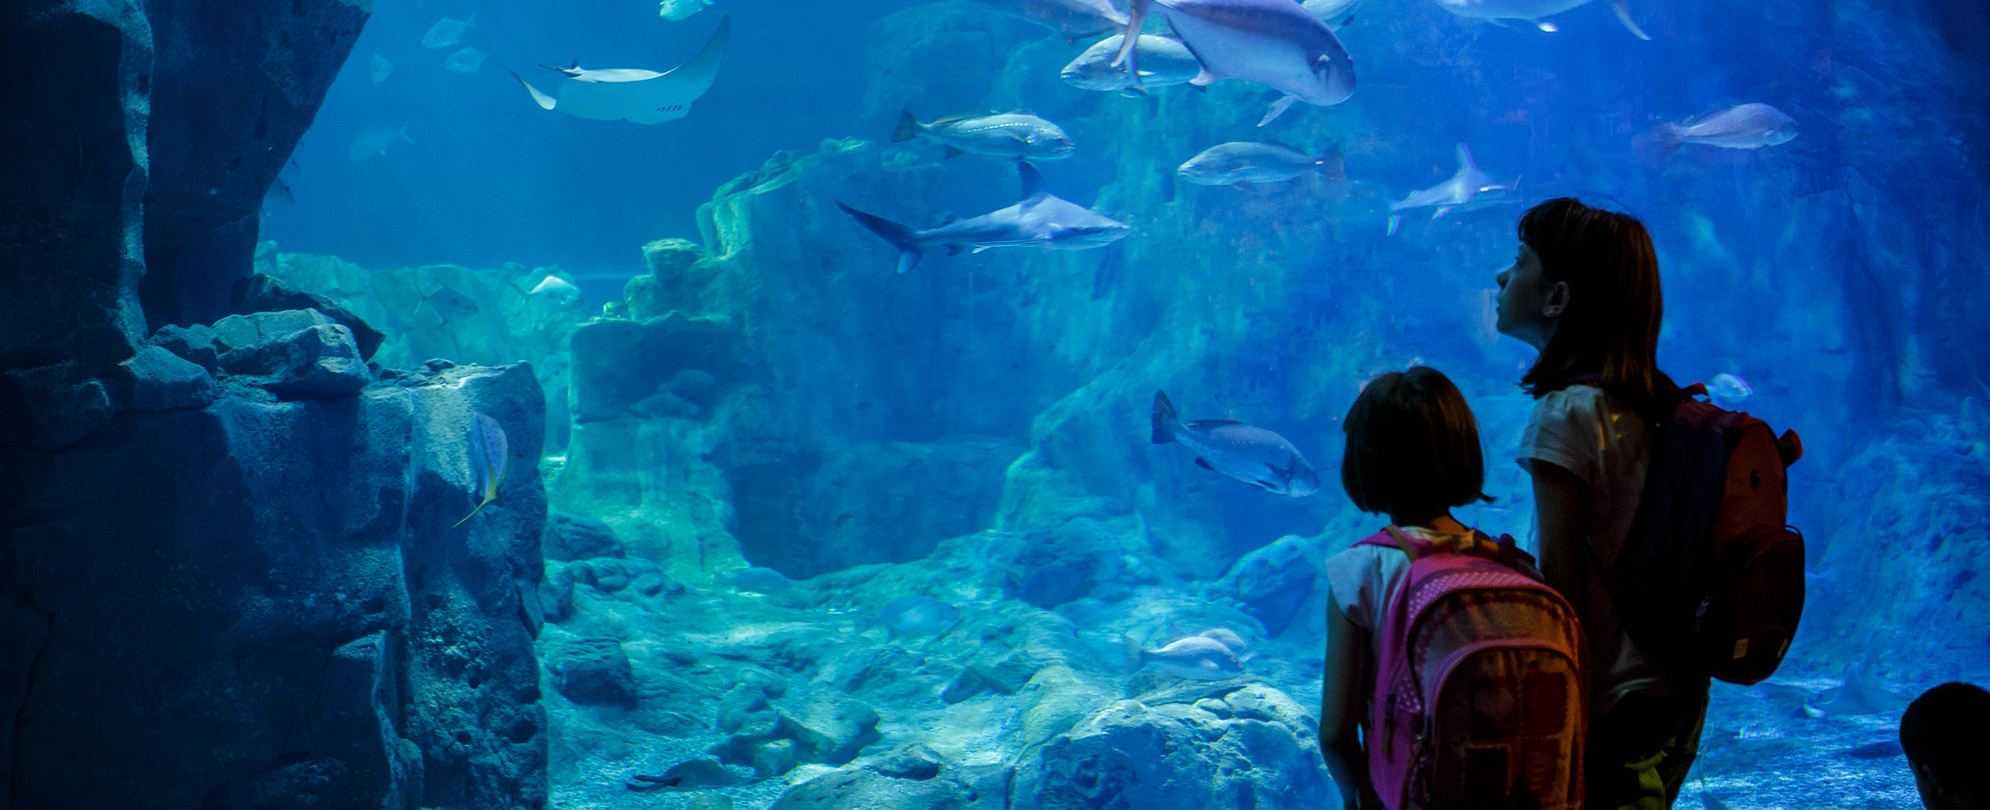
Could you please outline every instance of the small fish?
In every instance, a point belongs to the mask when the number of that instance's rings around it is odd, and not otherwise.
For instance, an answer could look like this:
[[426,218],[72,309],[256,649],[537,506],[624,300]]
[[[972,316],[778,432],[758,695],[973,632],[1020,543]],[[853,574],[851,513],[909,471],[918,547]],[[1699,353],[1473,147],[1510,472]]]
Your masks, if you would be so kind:
[[382,55],[375,53],[370,59],[370,76],[372,83],[381,83],[391,75],[393,68],[392,63]]
[[1664,123],[1654,130],[1665,151],[1670,152],[1687,143],[1734,149],[1753,149],[1784,144],[1798,135],[1796,121],[1775,107],[1760,103],[1748,103],[1726,108],[1683,124]]
[[423,47],[429,49],[439,49],[452,47],[460,43],[466,29],[476,27],[474,23],[474,13],[469,18],[462,20],[443,18],[434,24],[425,34],[422,41]]
[[1101,247],[1126,236],[1128,226],[1049,193],[1040,174],[1029,162],[1018,162],[1024,195],[1017,204],[969,219],[953,221],[932,229],[918,230],[850,207],[838,201],[837,205],[877,235],[901,251],[896,272],[903,273],[915,266],[929,249],[945,246],[952,254],[971,246],[975,252],[1002,247],[1017,247],[1062,250],[1080,250]]
[[1460,142],[1456,147],[1456,158],[1460,167],[1451,178],[1434,186],[1411,193],[1403,201],[1392,203],[1388,233],[1393,236],[1400,223],[1400,212],[1407,208],[1435,207],[1432,219],[1440,218],[1453,209],[1472,204],[1483,192],[1511,189],[1515,184],[1498,184],[1477,166],[1467,145]]
[[1316,156],[1278,144],[1247,142],[1228,142],[1205,150],[1182,164],[1176,172],[1189,182],[1209,186],[1283,181],[1321,170],[1332,156],[1332,151]]
[[548,386],[562,374],[566,373],[569,369],[571,364],[571,357],[569,353],[563,352],[549,354],[538,363],[537,377],[542,387]]
[[1093,45],[1065,66],[1060,73],[1064,81],[1081,89],[1139,96],[1148,88],[1185,84],[1201,73],[1201,65],[1182,42],[1161,35],[1143,34],[1138,38],[1135,58],[1142,72],[1137,81],[1123,64],[1114,64],[1125,34],[1116,34]]
[[473,47],[466,47],[454,53],[446,59],[444,67],[449,71],[461,73],[476,73],[486,59],[485,53]]
[[1716,375],[1708,386],[1710,398],[1721,404],[1730,404],[1742,402],[1752,395],[1752,389],[1741,377],[1728,373],[1722,373]]
[[1884,740],[1877,742],[1841,751],[1842,755],[1858,759],[1869,760],[1884,759],[1904,755],[1903,747],[1895,740]]
[[1909,701],[1891,692],[1869,663],[1863,662],[1849,666],[1841,687],[1825,690],[1815,702],[1806,702],[1803,707],[1806,714],[1813,716],[1879,714],[1897,711],[1905,707]]
[[467,296],[445,284],[440,284],[435,291],[423,297],[423,301],[439,318],[438,327],[476,315],[480,310],[477,304]]
[[718,578],[718,582],[738,590],[760,593],[772,593],[791,589],[794,584],[792,580],[777,570],[763,567],[749,567],[730,572]]
[[265,201],[286,204],[295,204],[294,190],[280,177],[273,179],[270,188],[266,191]]
[[475,496],[481,499],[469,514],[451,527],[459,526],[496,498],[508,470],[508,441],[506,435],[496,420],[482,413],[474,413],[472,426],[469,435],[469,456]]
[[660,3],[659,16],[671,21],[679,21],[687,18],[713,4],[711,0],[662,0]]
[[[1559,27],[1542,19],[1586,4],[1591,0],[1436,0],[1437,4],[1456,15],[1496,22],[1509,19],[1526,21],[1545,32],[1557,32]],[[1651,40],[1631,17],[1627,0],[1610,0],[1610,4],[1620,23],[1640,40]]]
[[1024,160],[1055,160],[1072,156],[1076,146],[1064,131],[1053,123],[1031,114],[1019,112],[1003,113],[981,110],[953,114],[922,124],[908,108],[903,111],[891,141],[900,142],[923,138],[944,144],[947,158],[969,153]]
[[1744,742],[1754,742],[1781,739],[1785,736],[1784,730],[1778,727],[1766,725],[1756,725],[1754,726],[1746,726],[1736,732],[1735,739]]
[[1123,28],[1128,18],[1109,0],[978,0],[983,4],[1016,18],[1024,19],[1053,29],[1072,41]]
[[1195,451],[1197,465],[1274,493],[1294,497],[1304,497],[1319,491],[1320,475],[1290,442],[1273,432],[1228,419],[1181,422],[1172,403],[1163,392],[1156,391],[1152,414],[1152,442],[1156,444],[1179,443]]
[[747,777],[736,774],[719,762],[708,760],[690,760],[674,766],[661,776],[637,774],[624,784],[628,789],[638,791],[663,790],[673,792],[699,790],[740,786],[760,782],[762,778]]
[[[1159,6],[1173,31],[1196,56],[1204,69],[1190,84],[1203,87],[1217,80],[1233,78],[1256,82],[1283,93],[1257,125],[1262,127],[1277,118],[1297,100],[1322,107],[1340,103],[1352,96],[1356,80],[1350,56],[1331,29],[1294,0],[1132,0],[1126,33],[1137,36],[1153,7]],[[1124,41],[1116,61],[1138,71],[1136,41]]]
[[373,157],[386,154],[387,146],[396,139],[413,143],[407,132],[406,125],[396,128],[383,125],[369,128],[358,135],[349,148],[349,159],[354,162],[362,162]]
[[961,619],[962,611],[952,604],[927,596],[909,596],[884,604],[869,620],[867,626],[884,628],[892,639],[911,638],[941,634],[953,628]]
[[1147,650],[1130,638],[1123,638],[1127,670],[1130,674],[1150,666],[1169,674],[1188,679],[1214,681],[1238,677],[1244,674],[1241,663],[1229,647],[1220,641],[1204,636],[1190,636],[1170,643],[1157,650]]
[[549,274],[527,294],[554,298],[565,304],[573,304],[582,298],[583,292],[575,285],[558,276]]

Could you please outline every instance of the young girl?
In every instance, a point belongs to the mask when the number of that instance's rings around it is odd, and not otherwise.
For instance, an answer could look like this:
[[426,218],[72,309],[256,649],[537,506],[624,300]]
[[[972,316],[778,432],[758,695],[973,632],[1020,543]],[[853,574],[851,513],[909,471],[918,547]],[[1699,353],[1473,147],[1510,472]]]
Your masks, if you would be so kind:
[[[1346,447],[1342,465],[1342,483],[1354,505],[1366,512],[1387,514],[1398,529],[1446,550],[1463,550],[1492,541],[1451,517],[1451,508],[1491,499],[1482,493],[1484,469],[1476,423],[1461,393],[1447,377],[1433,368],[1419,366],[1383,375],[1366,385],[1345,419]],[[1410,568],[1409,556],[1396,549],[1356,545],[1327,560],[1329,616],[1321,717],[1321,745],[1346,810],[1383,807],[1373,787],[1357,727],[1374,680],[1374,636],[1380,631],[1383,605]]]
[[1541,563],[1547,582],[1571,602],[1586,632],[1590,658],[1591,714],[1585,757],[1586,806],[1592,810],[1670,808],[1696,754],[1710,683],[1645,655],[1625,633],[1601,572],[1612,570],[1635,515],[1646,478],[1651,428],[1679,398],[1678,387],[1656,367],[1655,350],[1663,308],[1655,250],[1643,225],[1631,216],[1595,209],[1568,197],[1541,203],[1524,214],[1517,227],[1520,244],[1513,266],[1499,274],[1498,331],[1532,345],[1541,354],[1520,384],[1538,401],[1521,440],[1517,461],[1532,476]]

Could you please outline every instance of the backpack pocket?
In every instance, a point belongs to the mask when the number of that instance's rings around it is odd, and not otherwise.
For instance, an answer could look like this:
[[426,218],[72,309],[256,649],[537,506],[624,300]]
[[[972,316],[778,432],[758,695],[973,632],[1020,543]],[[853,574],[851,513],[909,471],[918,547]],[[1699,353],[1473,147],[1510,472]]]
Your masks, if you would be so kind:
[[1582,795],[1582,751],[1587,697],[1577,663],[1567,651],[1528,639],[1506,639],[1476,644],[1453,655],[1417,746],[1420,754],[1404,802],[1406,808],[1483,808],[1487,810],[1542,810],[1580,806]]
[[1713,569],[1718,572],[1696,610],[1694,627],[1695,653],[1705,671],[1722,680],[1743,685],[1754,684],[1772,675],[1787,652],[1800,619],[1805,596],[1804,549],[1801,534],[1791,527],[1760,527],[1732,540]]

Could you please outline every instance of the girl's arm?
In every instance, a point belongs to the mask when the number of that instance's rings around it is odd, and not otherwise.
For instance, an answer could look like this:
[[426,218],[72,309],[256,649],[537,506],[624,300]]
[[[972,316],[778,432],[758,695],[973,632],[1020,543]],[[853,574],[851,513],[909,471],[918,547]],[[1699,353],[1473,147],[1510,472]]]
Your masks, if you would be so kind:
[[1359,717],[1364,703],[1361,693],[1369,645],[1369,633],[1355,625],[1345,616],[1329,592],[1328,605],[1327,646],[1324,668],[1319,737],[1322,752],[1342,799],[1343,810],[1358,810],[1364,806],[1363,796],[1373,796],[1366,759],[1358,734]]
[[1536,458],[1529,463],[1538,518],[1541,570],[1547,584],[1559,591],[1580,614],[1588,592],[1590,571],[1589,554],[1591,492],[1588,484],[1567,469]]

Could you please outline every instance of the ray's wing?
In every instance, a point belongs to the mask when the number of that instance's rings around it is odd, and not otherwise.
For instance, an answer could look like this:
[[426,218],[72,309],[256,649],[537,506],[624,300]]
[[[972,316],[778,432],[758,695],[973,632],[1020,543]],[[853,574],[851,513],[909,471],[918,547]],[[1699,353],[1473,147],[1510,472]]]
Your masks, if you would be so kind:
[[[683,117],[689,112],[691,104],[708,90],[716,74],[728,41],[730,20],[726,17],[700,52],[673,69],[641,80],[624,80],[632,71],[605,70],[587,71],[590,81],[569,80],[559,87],[558,111],[580,118],[595,120],[626,120],[637,123],[651,124]],[[542,102],[541,107],[554,109]]]

